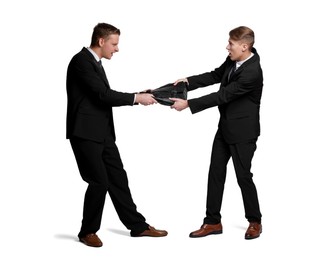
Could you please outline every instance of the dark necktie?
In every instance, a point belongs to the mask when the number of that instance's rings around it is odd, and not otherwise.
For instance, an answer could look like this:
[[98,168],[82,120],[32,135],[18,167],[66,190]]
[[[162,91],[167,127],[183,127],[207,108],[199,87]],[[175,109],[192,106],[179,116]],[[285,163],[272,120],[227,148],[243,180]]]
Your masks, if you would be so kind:
[[106,74],[104,68],[103,68],[101,60],[100,59],[97,63],[103,74],[106,76]]
[[101,60],[95,62],[97,62],[97,65],[99,69],[99,74],[101,74],[103,79],[107,82],[108,82],[106,74],[104,68],[103,68]]
[[234,73],[235,73],[236,69],[236,61],[233,67],[232,67],[228,75],[228,82],[229,80]]

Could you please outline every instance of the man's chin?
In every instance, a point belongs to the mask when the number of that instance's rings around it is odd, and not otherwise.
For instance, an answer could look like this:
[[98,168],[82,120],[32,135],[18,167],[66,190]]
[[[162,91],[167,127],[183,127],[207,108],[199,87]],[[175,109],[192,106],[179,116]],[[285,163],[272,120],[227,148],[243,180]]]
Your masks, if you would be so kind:
[[109,60],[111,59],[113,55],[108,55],[103,58],[105,58]]

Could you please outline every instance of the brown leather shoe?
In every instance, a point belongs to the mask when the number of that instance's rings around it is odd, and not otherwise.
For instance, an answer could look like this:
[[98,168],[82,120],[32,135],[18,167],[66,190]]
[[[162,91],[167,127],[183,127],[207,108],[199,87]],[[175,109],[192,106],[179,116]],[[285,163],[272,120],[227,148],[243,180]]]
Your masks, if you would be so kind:
[[162,237],[167,236],[168,232],[164,230],[158,230],[151,226],[149,226],[148,229],[139,234],[135,235],[131,235],[134,237],[140,237],[144,236],[155,237]]
[[96,234],[92,233],[90,234],[89,234],[83,237],[79,238],[79,240],[85,244],[85,245],[93,247],[101,247],[103,245],[102,242]]
[[222,224],[220,223],[218,224],[203,224],[200,229],[193,232],[191,232],[189,236],[192,238],[204,237],[205,236],[213,234],[221,234],[222,232]]
[[245,234],[245,239],[254,239],[259,237],[262,232],[262,225],[259,223],[255,222],[251,222],[249,225],[249,226]]

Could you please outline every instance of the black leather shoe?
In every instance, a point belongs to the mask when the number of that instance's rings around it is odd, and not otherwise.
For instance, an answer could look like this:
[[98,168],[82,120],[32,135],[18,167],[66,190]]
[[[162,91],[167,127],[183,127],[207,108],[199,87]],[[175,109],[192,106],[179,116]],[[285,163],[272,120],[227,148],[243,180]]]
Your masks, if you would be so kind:
[[213,234],[221,234],[222,232],[222,224],[220,223],[218,224],[203,224],[200,229],[193,232],[191,232],[189,236],[192,238],[204,237],[205,236]]

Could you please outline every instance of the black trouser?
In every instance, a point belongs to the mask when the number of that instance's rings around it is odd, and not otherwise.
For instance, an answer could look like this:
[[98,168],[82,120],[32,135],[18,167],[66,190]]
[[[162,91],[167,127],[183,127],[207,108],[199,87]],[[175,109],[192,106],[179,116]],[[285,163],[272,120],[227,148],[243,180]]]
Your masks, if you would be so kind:
[[231,156],[232,158],[238,184],[241,190],[244,206],[246,219],[250,222],[255,221],[260,222],[262,216],[260,210],[256,187],[252,179],[253,175],[251,172],[251,163],[256,147],[257,138],[243,143],[233,144],[227,144],[221,135],[217,133],[213,145],[211,157],[211,162],[209,172],[207,198],[207,207],[206,216],[204,220],[204,224],[218,224],[221,220],[221,214],[220,214],[226,176],[227,165]]
[[84,202],[82,226],[78,236],[82,237],[90,233],[95,233],[99,230],[105,201],[106,193],[108,192],[119,217],[123,224],[135,235],[140,233],[147,229],[148,225],[145,221],[145,219],[137,210],[129,189],[127,175],[123,167],[119,152],[114,140],[110,136],[103,143],[99,143],[87,140],[76,138],[70,140],[71,145],[74,152],[82,179],[89,184],[85,195]]

